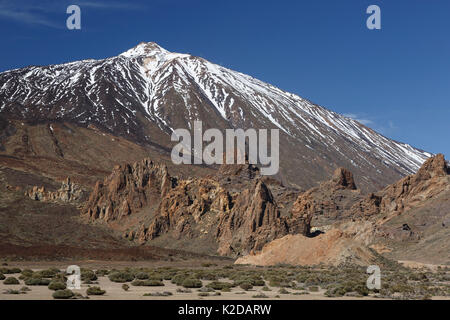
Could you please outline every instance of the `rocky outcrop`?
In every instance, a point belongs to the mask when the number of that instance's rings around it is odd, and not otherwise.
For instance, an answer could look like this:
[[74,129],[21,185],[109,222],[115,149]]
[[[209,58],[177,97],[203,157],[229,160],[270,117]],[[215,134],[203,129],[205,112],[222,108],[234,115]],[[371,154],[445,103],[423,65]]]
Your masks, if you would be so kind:
[[172,189],[176,184],[176,179],[170,176],[166,166],[152,162],[150,159],[145,159],[132,165],[128,164],[120,165],[115,166],[111,175],[105,178],[103,182],[97,182],[87,202],[82,211],[82,215],[91,220],[100,219],[107,222],[118,219],[138,211],[148,205],[153,201],[157,203],[160,197],[164,197],[168,191]]
[[75,203],[79,203],[85,200],[85,191],[79,186],[71,181],[69,177],[62,182],[61,186],[58,190],[54,191],[48,191],[43,187],[34,186],[32,189],[26,191],[25,195],[36,201],[55,202]]
[[[344,168],[338,168],[335,171],[331,180],[322,183],[318,186],[300,194],[294,204],[292,211],[293,215],[297,217],[310,217],[312,223],[317,227],[331,224],[338,220],[349,217],[347,211],[360,197],[360,192],[356,187],[352,173],[348,170]],[[305,234],[303,231],[298,233]]]
[[332,182],[336,188],[355,190],[357,189],[354,179],[353,175],[348,169],[344,168],[340,168],[336,169],[334,173],[332,178]]
[[82,211],[82,215],[92,221],[100,220],[118,228],[129,226],[123,230],[124,237],[139,243],[145,243],[166,235],[175,241],[185,242],[190,241],[207,241],[210,247],[213,240],[217,251],[221,255],[240,255],[261,249],[267,242],[291,233],[309,234],[310,217],[308,212],[300,212],[293,210],[288,216],[282,217],[277,204],[270,189],[259,176],[259,170],[250,164],[238,165],[224,165],[215,176],[182,180],[171,178],[166,167],[154,163],[148,159],[132,165],[123,165],[115,167],[112,174],[103,181],[97,183]]
[[218,253],[222,255],[231,255],[246,254],[254,250],[261,250],[264,244],[270,241],[289,233],[289,227],[287,219],[279,217],[281,216],[271,192],[268,188],[261,180],[257,180],[252,187],[245,190],[237,196],[229,213],[220,214],[216,233],[216,237],[219,243]]
[[166,233],[171,232],[175,239],[179,239],[184,238],[189,239],[195,237],[201,229],[207,232],[211,229],[210,220],[212,215],[229,212],[232,206],[232,200],[230,195],[215,181],[211,179],[196,179],[192,180],[183,180],[162,198],[154,221],[146,228],[142,226],[136,237],[141,242],[154,239],[159,236]]
[[448,166],[442,153],[428,159],[421,167],[416,174],[408,176],[393,184],[388,186],[380,192],[370,194],[366,197],[353,205],[350,211],[351,215],[362,216],[371,216],[382,213],[385,214],[399,214],[411,208],[419,206],[426,200],[437,196],[450,188],[450,174]]
[[309,232],[309,218],[301,216],[281,217],[276,203],[268,187],[259,179],[255,181],[247,188],[238,193],[231,193],[222,187],[217,181],[210,179],[196,179],[187,181],[180,181],[179,185],[171,190],[161,201],[157,214],[153,222],[147,227],[142,226],[136,233],[127,236],[138,239],[139,243],[151,240],[169,232],[174,239],[191,239],[200,237],[202,233],[211,233],[218,246],[217,252],[221,255],[235,256],[246,254],[255,250],[261,250],[265,243],[290,233],[296,233],[301,232],[305,234]]
[[299,234],[293,235],[289,235],[273,241],[264,246],[261,252],[243,257],[237,259],[236,264],[247,264],[264,266],[268,266],[280,264],[301,265],[319,265],[317,264],[338,265],[348,263],[363,265],[369,265],[375,258],[373,252],[338,229],[333,229],[326,233],[313,238],[309,238]]

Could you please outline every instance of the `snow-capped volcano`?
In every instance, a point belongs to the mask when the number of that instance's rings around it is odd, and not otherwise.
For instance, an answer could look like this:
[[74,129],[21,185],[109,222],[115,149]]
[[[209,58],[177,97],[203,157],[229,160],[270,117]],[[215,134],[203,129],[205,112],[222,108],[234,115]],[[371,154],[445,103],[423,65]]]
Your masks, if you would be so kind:
[[172,53],[153,43],[143,43],[115,57],[99,60],[86,60],[58,65],[39,67],[34,66],[0,73],[0,114],[4,117],[23,120],[31,123],[44,122],[70,122],[83,126],[94,125],[99,128],[141,143],[151,143],[166,147],[170,146],[170,133],[177,128],[190,128],[194,120],[202,120],[205,127],[223,128],[280,128],[281,177],[285,180],[303,187],[309,187],[328,177],[337,166],[343,166],[353,171],[360,186],[368,190],[394,181],[401,176],[415,172],[430,154],[414,148],[409,145],[388,139],[356,121],[314,104],[300,97],[246,75],[209,62],[204,59],[187,54]]

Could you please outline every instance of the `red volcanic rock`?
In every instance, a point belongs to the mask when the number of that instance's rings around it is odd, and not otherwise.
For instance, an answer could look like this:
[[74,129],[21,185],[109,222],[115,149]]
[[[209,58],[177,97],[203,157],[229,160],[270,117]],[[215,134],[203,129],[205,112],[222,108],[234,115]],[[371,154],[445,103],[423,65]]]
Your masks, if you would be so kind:
[[218,254],[225,255],[245,254],[255,250],[260,250],[265,243],[280,237],[288,233],[289,229],[286,218],[280,218],[280,213],[270,191],[267,187],[261,180],[257,180],[252,187],[248,188],[238,195],[233,204],[232,210],[228,213],[221,214],[219,220],[216,232],[216,237],[219,243]]
[[419,170],[415,176],[419,179],[425,180],[436,176],[441,177],[446,176],[450,174],[449,168],[443,154],[437,154],[437,155],[426,160]]
[[148,159],[145,159],[132,165],[127,164],[115,166],[111,175],[105,178],[103,182],[97,182],[87,202],[82,211],[82,215],[92,220],[101,219],[107,222],[118,219],[136,212],[148,204],[152,201],[159,201],[159,197],[163,196],[176,184],[176,180],[169,176],[166,166],[155,163]]
[[435,197],[450,188],[450,173],[446,162],[442,154],[439,154],[426,160],[416,174],[408,176],[374,194],[373,193],[362,200],[354,204],[350,211],[352,215],[358,215],[369,216],[380,213],[400,213],[410,208],[421,205],[427,199]]
[[354,180],[353,175],[348,169],[344,168],[340,168],[336,169],[333,175],[332,181],[335,183],[336,187],[340,187],[353,190],[357,190],[356,185]]
[[[269,188],[257,175],[257,168],[247,164],[233,167],[228,165],[222,167],[216,176],[208,178],[198,178],[178,181],[170,177],[165,166],[158,165],[149,160],[145,160],[132,165],[115,166],[112,174],[101,183],[97,183],[81,214],[91,220],[101,220],[109,223],[120,222],[113,225],[118,229],[122,225],[130,226],[123,236],[142,244],[167,234],[174,240],[185,241],[207,239],[214,242],[218,253],[222,255],[239,255],[262,249],[265,243],[290,233],[308,234],[310,218],[309,213],[300,213],[294,210],[289,217],[281,217],[279,209]],[[120,220],[128,217],[136,217],[131,220]]]

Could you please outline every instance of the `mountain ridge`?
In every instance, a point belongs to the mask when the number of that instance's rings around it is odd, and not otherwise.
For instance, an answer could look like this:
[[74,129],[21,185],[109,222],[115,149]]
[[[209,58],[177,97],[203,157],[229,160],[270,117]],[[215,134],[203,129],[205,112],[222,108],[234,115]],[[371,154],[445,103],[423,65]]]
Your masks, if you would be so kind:
[[156,144],[164,148],[171,148],[170,134],[174,129],[183,128],[192,129],[193,120],[202,120],[205,128],[217,128],[223,130],[229,128],[280,128],[281,169],[280,177],[292,184],[307,188],[328,177],[336,167],[349,167],[361,178],[357,183],[367,191],[379,188],[417,170],[431,154],[401,143],[388,139],[356,121],[314,104],[310,101],[249,76],[209,62],[205,59],[186,54],[172,53],[151,42],[142,43],[114,57],[98,60],[89,59],[58,65],[17,69],[0,73],[0,115],[13,119],[24,120],[31,123],[48,122],[70,122],[85,127],[93,125],[103,130],[141,144]]

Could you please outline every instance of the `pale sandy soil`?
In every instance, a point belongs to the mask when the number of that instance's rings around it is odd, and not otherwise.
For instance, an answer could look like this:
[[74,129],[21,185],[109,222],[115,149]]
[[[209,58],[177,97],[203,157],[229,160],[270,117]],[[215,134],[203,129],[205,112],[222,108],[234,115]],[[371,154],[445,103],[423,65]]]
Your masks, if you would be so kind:
[[[99,286],[107,292],[102,296],[89,296],[91,300],[237,300],[256,300],[252,296],[262,292],[269,298],[263,298],[268,300],[272,299],[283,300],[308,300],[331,299],[324,296],[325,289],[305,295],[280,294],[278,292],[279,288],[274,288],[268,287],[273,291],[263,291],[259,288],[248,291],[244,291],[240,288],[232,288],[230,292],[221,292],[221,296],[198,297],[199,289],[190,289],[193,293],[180,293],[175,291],[181,287],[174,285],[169,281],[163,281],[166,286],[156,287],[149,287],[133,286],[129,283],[130,288],[127,292],[122,289],[122,283],[111,282],[107,277],[100,277],[97,284],[93,284],[89,286]],[[2,280],[0,283],[0,300],[53,300],[52,295],[53,291],[48,289],[47,286],[27,286],[32,290],[24,294],[8,294],[2,293],[7,289],[20,290],[25,284],[20,280],[20,285],[4,285]],[[167,291],[174,295],[167,297],[143,296],[146,293],[153,293]],[[82,283],[81,290],[71,290],[85,296],[88,285]],[[338,300],[365,299],[377,299],[373,297],[358,298],[348,297],[342,297]],[[204,287],[211,281],[203,280]],[[19,274],[8,275],[13,276],[17,278],[21,275]],[[225,278],[219,281],[227,281]],[[295,292],[293,289],[288,291]],[[274,296],[280,295],[278,298]]]
[[[122,289],[122,283],[111,282],[107,277],[99,277],[96,284],[92,284],[89,286],[100,286],[102,290],[106,290],[106,294],[102,296],[89,296],[90,300],[257,300],[355,300],[382,300],[374,296],[362,297],[347,297],[331,298],[324,296],[325,290],[322,289],[317,292],[310,292],[304,295],[293,295],[297,290],[287,289],[291,294],[279,294],[280,288],[270,287],[271,291],[261,291],[262,287],[256,287],[249,291],[245,291],[238,287],[231,289],[231,292],[220,292],[221,296],[212,296],[213,292],[208,297],[202,297],[198,296],[198,289],[190,289],[192,293],[180,293],[176,291],[182,287],[174,285],[169,280],[164,280],[164,286],[157,287],[141,286],[133,286],[128,282],[129,288],[128,292]],[[9,267],[18,267],[24,269],[31,269],[35,271],[55,267],[64,270],[68,266],[74,264],[82,267],[93,269],[121,269],[127,267],[159,267],[168,266],[168,262],[95,261],[36,262],[8,262]],[[52,296],[53,291],[48,289],[47,286],[27,286],[32,290],[24,294],[5,294],[4,291],[8,289],[19,290],[25,285],[22,279],[19,285],[6,285],[0,280],[0,300],[54,300]],[[200,262],[188,260],[169,264],[171,267],[190,268],[202,267]],[[142,296],[146,293],[164,292],[165,291],[171,292],[172,296],[165,297],[151,296]],[[86,296],[86,291],[89,285],[83,283],[81,289],[72,291]],[[253,298],[253,296],[262,293],[269,297],[267,298]],[[21,274],[7,274],[6,277],[13,276],[18,279]],[[433,297],[433,299],[442,299],[449,300],[450,297]],[[204,287],[212,281],[202,280]],[[229,261],[218,264],[231,264]],[[225,279],[219,281],[228,282],[231,280]]]
[[445,265],[440,265],[423,263],[415,261],[403,260],[399,260],[401,261],[397,261],[406,267],[416,269],[427,269],[431,271],[437,271],[438,269],[438,267],[443,267],[441,268],[449,267]]

